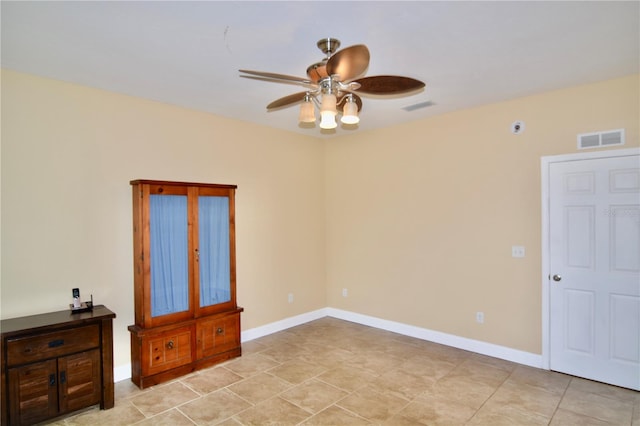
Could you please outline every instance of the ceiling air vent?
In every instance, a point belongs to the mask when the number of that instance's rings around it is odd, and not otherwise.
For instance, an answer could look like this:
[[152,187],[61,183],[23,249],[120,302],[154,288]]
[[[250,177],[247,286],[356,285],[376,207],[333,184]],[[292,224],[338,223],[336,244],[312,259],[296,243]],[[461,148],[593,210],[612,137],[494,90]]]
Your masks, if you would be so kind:
[[624,135],[624,129],[618,129],[616,130],[612,130],[600,132],[580,134],[577,137],[577,145],[578,149],[602,148],[610,146],[621,145],[625,144]]

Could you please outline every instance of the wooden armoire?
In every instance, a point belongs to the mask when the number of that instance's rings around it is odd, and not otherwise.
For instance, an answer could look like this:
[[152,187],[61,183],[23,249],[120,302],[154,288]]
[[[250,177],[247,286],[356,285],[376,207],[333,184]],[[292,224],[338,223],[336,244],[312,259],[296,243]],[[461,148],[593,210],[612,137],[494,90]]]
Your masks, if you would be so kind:
[[240,313],[244,310],[236,304],[235,233],[235,185],[226,185],[146,180],[131,180],[133,194],[134,290],[135,312],[135,324],[128,327],[131,337],[132,381],[142,389],[234,357],[241,356],[240,327]]

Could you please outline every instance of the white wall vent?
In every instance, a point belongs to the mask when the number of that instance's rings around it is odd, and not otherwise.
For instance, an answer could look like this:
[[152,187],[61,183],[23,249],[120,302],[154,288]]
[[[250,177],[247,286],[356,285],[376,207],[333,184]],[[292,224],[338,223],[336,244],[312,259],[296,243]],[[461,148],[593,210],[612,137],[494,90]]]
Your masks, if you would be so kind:
[[577,148],[580,149],[601,148],[618,145],[624,145],[625,141],[625,136],[624,129],[618,129],[616,130],[612,130],[600,132],[579,134],[577,137]]

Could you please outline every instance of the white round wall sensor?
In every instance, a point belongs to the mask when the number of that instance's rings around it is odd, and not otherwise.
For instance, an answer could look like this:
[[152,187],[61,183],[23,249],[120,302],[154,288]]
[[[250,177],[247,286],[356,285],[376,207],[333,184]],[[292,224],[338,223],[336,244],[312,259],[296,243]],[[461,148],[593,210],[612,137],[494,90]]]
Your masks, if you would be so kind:
[[511,124],[511,132],[516,135],[521,133],[524,131],[525,127],[525,123],[522,121],[516,121]]

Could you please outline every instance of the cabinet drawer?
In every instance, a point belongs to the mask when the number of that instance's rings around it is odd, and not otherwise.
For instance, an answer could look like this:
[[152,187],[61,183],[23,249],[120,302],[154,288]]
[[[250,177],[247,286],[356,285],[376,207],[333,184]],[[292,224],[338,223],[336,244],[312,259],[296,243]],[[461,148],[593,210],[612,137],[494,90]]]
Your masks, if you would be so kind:
[[7,340],[7,366],[13,366],[60,356],[99,347],[100,343],[100,332],[99,325],[91,325],[81,327],[41,334],[15,338]]
[[143,375],[150,375],[158,373],[183,365],[190,363],[192,360],[192,327],[183,327],[180,328],[149,335],[142,339],[142,365]]
[[203,358],[219,354],[236,348],[240,346],[240,316],[238,312],[230,315],[213,318],[202,319],[198,321],[196,326],[198,342],[198,358]]

